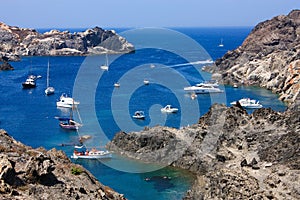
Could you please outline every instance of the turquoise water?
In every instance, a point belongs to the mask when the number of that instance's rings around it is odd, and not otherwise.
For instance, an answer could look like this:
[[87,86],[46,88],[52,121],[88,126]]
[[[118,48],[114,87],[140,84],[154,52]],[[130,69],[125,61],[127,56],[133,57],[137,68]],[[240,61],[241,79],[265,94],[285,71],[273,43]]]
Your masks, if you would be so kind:
[[[146,126],[165,125],[178,128],[190,124],[196,123],[199,117],[208,111],[211,104],[215,102],[224,103],[229,106],[230,102],[245,97],[249,97],[260,100],[264,107],[270,107],[278,111],[284,111],[286,108],[284,104],[278,100],[276,95],[267,90],[255,87],[246,87],[234,88],[230,86],[222,86],[226,93],[207,95],[198,95],[197,100],[192,100],[182,89],[187,84],[194,84],[205,79],[209,79],[210,75],[201,71],[202,65],[200,61],[192,65],[183,57],[162,49],[146,48],[138,50],[133,54],[109,56],[110,68],[108,72],[100,71],[99,66],[105,62],[105,56],[81,57],[24,57],[20,62],[10,63],[15,67],[14,71],[0,72],[1,101],[0,114],[0,126],[16,139],[28,145],[35,147],[43,146],[47,149],[55,148],[63,150],[70,156],[73,149],[72,145],[78,143],[78,135],[93,135],[92,139],[87,141],[86,145],[103,146],[120,130],[124,130],[128,132],[142,130]],[[145,164],[118,157],[114,154],[112,159],[101,162],[96,160],[84,161],[73,161],[81,164],[89,170],[103,183],[122,193],[129,199],[180,199],[193,182],[193,175],[183,170],[167,167]],[[235,48],[241,44],[246,35],[250,32],[250,28],[178,28],[177,30],[187,35],[203,46],[213,60],[223,55],[227,50]],[[84,126],[80,129],[79,133],[62,130],[54,116],[69,116],[69,110],[56,108],[56,101],[62,93],[73,94],[75,98],[81,102],[78,109],[80,116],[76,115],[76,119],[82,122]],[[29,90],[23,90],[21,84],[30,72],[43,77],[37,80],[37,88]],[[47,62],[50,61],[50,83],[56,90],[54,95],[45,97]],[[162,114],[159,109],[166,104],[171,104],[181,109],[177,114],[169,115]],[[142,121],[132,120],[131,115],[137,110],[145,110],[146,120]],[[197,52],[189,51],[189,55],[199,61]],[[150,85],[146,86],[141,82],[146,78],[150,81]],[[122,84],[120,88],[114,88],[113,84],[118,81]],[[218,48],[221,37],[225,48]],[[151,63],[155,63],[155,68],[150,67]]]

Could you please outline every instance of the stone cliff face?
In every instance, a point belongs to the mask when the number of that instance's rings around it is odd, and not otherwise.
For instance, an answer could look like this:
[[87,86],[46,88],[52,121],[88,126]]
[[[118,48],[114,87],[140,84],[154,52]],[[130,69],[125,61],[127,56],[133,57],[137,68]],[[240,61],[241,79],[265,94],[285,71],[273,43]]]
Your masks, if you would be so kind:
[[0,23],[0,60],[16,60],[21,56],[68,55],[85,55],[107,53],[125,53],[134,51],[133,45],[127,42],[126,39],[118,35],[113,31],[104,30],[98,27],[84,31],[86,32],[71,33],[67,31],[60,32],[56,30],[52,30],[43,34],[37,32],[36,30],[9,26],[3,23]]
[[226,84],[233,84],[237,83],[258,85],[279,94],[281,100],[288,102],[294,102],[300,90],[300,10],[294,10],[286,16],[278,16],[266,21],[259,23],[252,31],[240,47],[232,51],[228,51],[224,56],[216,61],[212,71],[215,77]]
[[300,127],[299,110],[280,113],[267,108],[258,109],[249,115],[246,111],[238,107],[232,107],[228,108],[224,105],[214,104],[209,112],[199,119],[199,123],[179,130],[163,127],[155,127],[141,132],[127,133],[118,133],[106,147],[112,150],[126,156],[148,162],[156,162],[187,169],[196,174],[197,178],[192,189],[187,192],[185,199],[296,199],[300,199]]
[[82,199],[125,200],[125,198],[108,187],[103,185],[97,181],[95,177],[82,167],[79,165],[73,164],[63,152],[54,149],[47,151],[41,148],[37,149],[33,149],[18,142],[9,136],[4,130],[0,130],[0,181],[0,199],[68,199]]

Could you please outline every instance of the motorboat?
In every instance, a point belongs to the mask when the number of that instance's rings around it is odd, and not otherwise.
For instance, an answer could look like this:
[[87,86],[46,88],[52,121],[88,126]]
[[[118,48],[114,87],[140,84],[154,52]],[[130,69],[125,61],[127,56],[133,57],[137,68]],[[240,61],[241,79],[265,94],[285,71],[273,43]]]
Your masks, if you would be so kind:
[[49,79],[50,73],[50,64],[48,59],[47,75],[47,88],[45,90],[45,94],[48,95],[54,94],[55,90],[53,86],[52,88],[49,83],[50,77]]
[[214,93],[220,93],[224,92],[224,91],[217,87],[216,87],[209,85],[200,85],[198,86],[193,86],[185,87],[184,90],[189,92],[193,92],[197,94],[201,94]]
[[197,94],[193,93],[192,93],[190,97],[191,97],[192,101],[193,100],[197,98]]
[[25,82],[22,83],[22,85],[24,89],[35,88],[36,86],[35,80],[31,78],[28,77]]
[[219,86],[218,82],[214,81],[205,81],[207,82],[202,82],[197,84],[194,86],[185,87],[184,90],[190,92],[192,92],[198,94],[216,93],[220,93],[225,92],[219,88]]
[[144,112],[142,111],[136,111],[132,117],[135,119],[139,119],[144,120],[145,118]]
[[[259,103],[259,101],[253,99],[247,98],[243,98],[239,100],[238,99],[239,104],[243,107],[247,109],[253,109],[260,108],[264,107]],[[237,103],[237,101],[232,102],[229,104],[233,105],[236,105]]]
[[73,156],[72,154],[71,158],[76,159],[104,159],[111,158],[112,156],[112,155],[109,151],[105,150],[97,150],[96,148],[92,148],[90,151],[86,148],[83,146],[75,146],[73,153]]
[[80,104],[80,102],[76,101],[72,98],[67,96],[66,94],[62,94],[60,97],[59,101],[56,102],[57,106],[58,107],[73,108],[75,105],[75,107]]
[[118,83],[114,83],[114,87],[120,87],[120,83],[116,82]]
[[177,108],[175,108],[170,105],[166,105],[165,107],[161,109],[161,112],[171,113],[175,113],[178,112],[179,109]]
[[149,80],[145,80],[143,81],[144,85],[149,85]]

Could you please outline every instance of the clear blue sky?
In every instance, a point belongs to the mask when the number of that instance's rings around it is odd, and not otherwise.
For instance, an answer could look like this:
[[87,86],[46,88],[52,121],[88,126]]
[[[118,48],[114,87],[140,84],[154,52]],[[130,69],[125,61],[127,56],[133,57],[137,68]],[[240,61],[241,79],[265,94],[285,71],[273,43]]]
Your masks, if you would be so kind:
[[1,8],[0,15],[0,21],[9,25],[13,25],[21,27],[36,28],[88,28],[96,26],[105,27],[178,27],[229,26],[254,26],[259,22],[266,20],[278,15],[287,14],[293,9],[300,9],[300,0],[84,0],[3,0],[0,3]]

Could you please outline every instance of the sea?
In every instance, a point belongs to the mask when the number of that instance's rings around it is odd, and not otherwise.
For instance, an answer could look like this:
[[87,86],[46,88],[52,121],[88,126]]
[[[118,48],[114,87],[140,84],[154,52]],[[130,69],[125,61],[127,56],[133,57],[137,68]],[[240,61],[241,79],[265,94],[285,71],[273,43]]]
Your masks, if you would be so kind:
[[[48,150],[54,148],[64,151],[74,163],[81,164],[87,169],[102,183],[112,188],[130,200],[150,199],[164,200],[181,199],[194,182],[194,175],[185,170],[166,166],[140,162],[114,154],[111,159],[101,160],[77,160],[71,159],[74,145],[78,144],[79,137],[87,135],[92,137],[84,142],[87,147],[94,147],[105,148],[105,144],[111,140],[115,134],[121,131],[128,132],[141,131],[148,127],[159,126],[167,126],[179,129],[196,123],[201,116],[207,112],[213,103],[222,103],[230,107],[230,102],[246,97],[258,100],[265,107],[270,107],[277,111],[283,111],[287,108],[284,103],[278,100],[278,96],[270,91],[262,88],[251,86],[242,86],[235,88],[229,85],[219,86],[225,92],[214,94],[199,94],[197,98],[193,100],[182,88],[210,79],[211,74],[202,71],[202,67],[211,63],[224,55],[227,51],[232,50],[241,45],[244,40],[251,31],[252,27],[187,27],[185,28],[155,29],[112,28],[119,34],[127,38],[136,48],[135,53],[128,54],[89,56],[60,56],[50,57],[44,56],[24,57],[18,62],[10,62],[16,70],[0,72],[1,105],[0,110],[0,128],[4,129],[17,140],[34,148],[43,147]],[[78,131],[67,131],[60,128],[57,117],[72,115],[83,125]],[[56,108],[56,102],[63,93],[81,102],[76,109]],[[36,81],[37,87],[33,89],[23,89],[21,84],[29,74],[33,74],[42,76]],[[55,89],[55,94],[47,97],[45,93],[48,61],[50,66],[49,82]],[[163,114],[160,109],[169,104],[180,109],[176,114]],[[143,110],[146,116],[145,120],[136,120],[131,117],[138,110]],[[99,67],[106,62],[110,63],[108,71],[103,70]],[[86,29],[59,29],[73,32],[80,32]],[[39,32],[45,32],[52,29],[38,29]],[[150,85],[144,85],[143,80],[148,80]],[[119,83],[121,87],[114,87],[114,83]],[[248,110],[249,114],[254,111]]]

